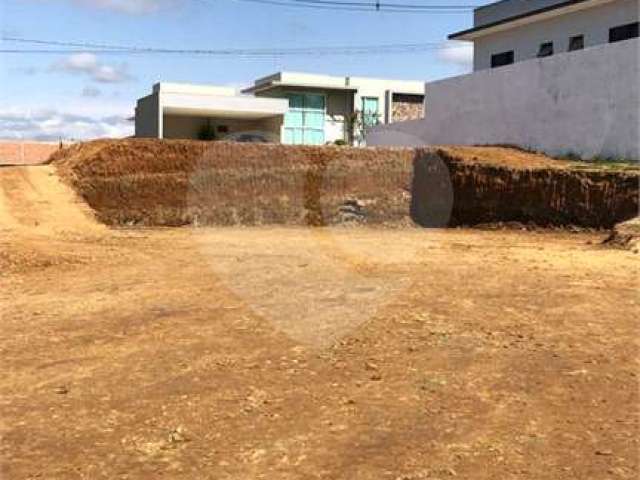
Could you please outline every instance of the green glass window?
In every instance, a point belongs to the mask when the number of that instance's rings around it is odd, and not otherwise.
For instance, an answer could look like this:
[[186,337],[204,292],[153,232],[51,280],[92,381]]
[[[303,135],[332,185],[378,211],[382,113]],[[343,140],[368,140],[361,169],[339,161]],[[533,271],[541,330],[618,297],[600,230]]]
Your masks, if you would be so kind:
[[289,100],[289,109],[285,116],[284,129],[284,142],[287,144],[311,144],[318,145],[324,143],[325,101],[324,95],[312,94],[302,94],[292,93],[286,95]]
[[304,108],[304,95],[298,94],[289,94],[287,96],[289,100],[289,107],[292,109],[300,109]]
[[308,128],[324,129],[324,111],[317,112],[304,112],[304,126]]
[[306,94],[304,99],[305,103],[304,108],[308,109],[319,110],[324,111],[325,107],[324,103],[325,99],[323,95]]
[[376,97],[362,97],[362,107],[363,123],[365,128],[374,126],[378,124],[379,114],[379,99]]
[[288,127],[295,128],[293,127],[301,128],[303,127],[304,117],[303,111],[289,110],[285,116],[285,125]]

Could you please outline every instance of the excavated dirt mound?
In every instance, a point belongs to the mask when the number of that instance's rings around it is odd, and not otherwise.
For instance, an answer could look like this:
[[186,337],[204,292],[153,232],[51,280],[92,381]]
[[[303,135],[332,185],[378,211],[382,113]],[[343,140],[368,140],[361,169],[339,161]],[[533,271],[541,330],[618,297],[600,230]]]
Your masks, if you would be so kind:
[[[636,216],[638,212],[640,168],[636,167],[613,169],[605,165],[566,162],[509,148],[479,147],[444,147],[419,156],[414,174],[414,205],[423,206],[432,202],[433,191],[422,186],[434,157],[444,162],[451,176],[454,194],[450,225],[472,225],[497,222],[518,222],[546,226],[575,226],[597,228],[610,228],[617,223]],[[414,214],[414,218],[421,224],[421,216]]]
[[173,226],[189,224],[237,225],[284,224],[302,225],[383,224],[437,226],[474,225],[495,222],[520,222],[541,225],[574,225],[599,228],[608,228],[637,214],[639,169],[617,170],[580,166],[509,148],[489,147],[378,148],[316,147],[165,140],[96,141],[73,146],[54,155],[51,159],[62,175],[92,207],[101,221],[113,225],[156,225]]
[[243,225],[276,224],[331,224],[347,222],[389,223],[410,222],[409,215],[411,176],[413,156],[411,151],[399,149],[387,150],[382,154],[376,150],[333,147],[289,147],[278,145],[217,143],[185,141],[126,140],[122,141],[98,141],[72,147],[55,156],[53,160],[62,174],[86,200],[104,223],[115,225],[131,224],[172,226],[188,224]]
[[603,242],[608,245],[629,249],[636,253],[640,252],[640,217],[636,217],[632,219],[616,225],[612,230],[611,235]]

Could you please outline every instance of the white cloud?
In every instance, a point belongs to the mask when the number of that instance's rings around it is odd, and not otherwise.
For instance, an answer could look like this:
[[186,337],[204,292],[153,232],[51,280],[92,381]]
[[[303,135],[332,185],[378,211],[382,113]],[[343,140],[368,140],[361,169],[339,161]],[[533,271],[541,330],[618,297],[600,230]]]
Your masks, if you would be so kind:
[[93,81],[101,83],[120,83],[128,80],[131,78],[127,70],[127,65],[124,63],[116,65],[108,65],[100,62],[95,54],[89,53],[77,53],[69,56],[62,60],[58,61],[51,65],[51,70],[58,71],[62,71],[71,74],[75,74],[88,75]]
[[437,53],[438,59],[444,62],[467,68],[471,67],[473,63],[473,45],[467,42],[448,42],[444,44],[443,48],[439,49]]
[[130,115],[124,115],[92,116],[54,109],[32,109],[21,107],[0,108],[0,138],[46,140],[71,139],[75,140],[110,137],[115,138],[133,135],[133,123],[128,119]]
[[87,86],[82,90],[82,96],[85,97],[97,97],[101,95],[101,91],[95,87]]
[[95,8],[115,11],[130,14],[144,14],[149,13],[172,6],[175,2],[175,0],[74,0],[74,3],[84,6]]

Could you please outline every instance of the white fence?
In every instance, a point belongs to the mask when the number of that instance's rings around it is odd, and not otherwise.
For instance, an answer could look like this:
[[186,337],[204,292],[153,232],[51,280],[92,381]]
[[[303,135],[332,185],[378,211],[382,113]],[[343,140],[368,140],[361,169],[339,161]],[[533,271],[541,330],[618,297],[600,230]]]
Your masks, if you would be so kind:
[[376,127],[367,137],[367,145],[391,145],[460,144],[465,145],[512,144],[546,152],[552,155],[577,154],[584,158],[605,157],[640,159],[640,51],[638,38],[616,43],[597,46],[580,51],[560,54],[551,57],[526,61],[500,68],[481,71],[426,84],[426,115],[425,119]]

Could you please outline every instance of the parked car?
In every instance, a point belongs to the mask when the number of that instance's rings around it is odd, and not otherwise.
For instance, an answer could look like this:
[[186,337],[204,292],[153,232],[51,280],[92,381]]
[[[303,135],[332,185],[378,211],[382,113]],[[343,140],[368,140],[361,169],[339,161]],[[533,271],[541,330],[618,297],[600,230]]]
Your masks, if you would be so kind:
[[229,141],[245,143],[275,143],[276,139],[273,138],[273,134],[268,133],[259,131],[248,131],[244,132],[237,132],[231,133],[227,135],[222,139],[225,141]]

